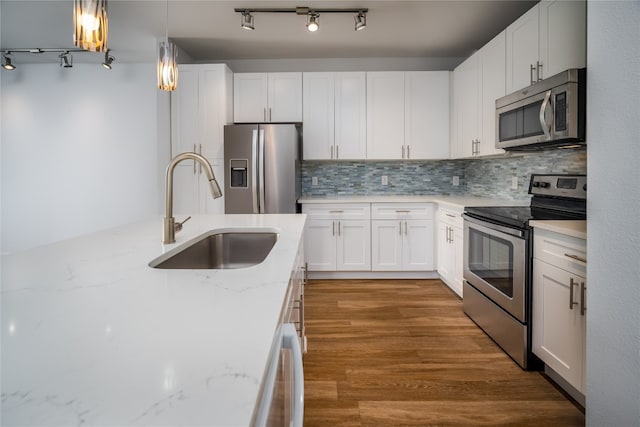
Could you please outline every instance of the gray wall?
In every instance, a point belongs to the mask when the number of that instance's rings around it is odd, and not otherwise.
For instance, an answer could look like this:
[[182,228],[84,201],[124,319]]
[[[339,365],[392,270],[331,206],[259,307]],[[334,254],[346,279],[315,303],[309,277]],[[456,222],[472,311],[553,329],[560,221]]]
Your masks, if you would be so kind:
[[589,262],[587,268],[588,291],[587,314],[587,379],[586,412],[588,426],[639,426],[640,421],[640,224],[638,219],[640,211],[640,69],[640,1],[588,1],[588,108],[587,131],[589,136],[588,183],[588,236],[587,249]]

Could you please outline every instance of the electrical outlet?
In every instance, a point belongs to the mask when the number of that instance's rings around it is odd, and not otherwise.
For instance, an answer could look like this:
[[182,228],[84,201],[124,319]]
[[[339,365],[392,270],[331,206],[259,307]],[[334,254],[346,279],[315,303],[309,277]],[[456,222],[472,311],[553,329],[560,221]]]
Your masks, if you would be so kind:
[[385,186],[388,185],[388,176],[384,175],[381,178],[381,185]]
[[316,176],[312,177],[312,186],[317,186],[318,184],[318,177],[314,177]]
[[459,186],[459,176],[453,176],[452,182],[453,186]]
[[512,176],[511,189],[518,189],[518,178],[519,177],[515,176],[513,178]]

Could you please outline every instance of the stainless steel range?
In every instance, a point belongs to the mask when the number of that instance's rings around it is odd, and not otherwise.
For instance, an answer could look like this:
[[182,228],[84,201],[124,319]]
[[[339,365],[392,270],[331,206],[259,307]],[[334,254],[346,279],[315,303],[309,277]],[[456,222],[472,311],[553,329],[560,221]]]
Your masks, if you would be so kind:
[[479,326],[515,361],[525,369],[537,369],[541,366],[540,362],[531,352],[531,289],[533,242],[529,220],[586,219],[586,175],[531,175],[529,194],[533,195],[530,206],[504,207],[469,207],[464,210],[464,275],[463,304],[465,313]]

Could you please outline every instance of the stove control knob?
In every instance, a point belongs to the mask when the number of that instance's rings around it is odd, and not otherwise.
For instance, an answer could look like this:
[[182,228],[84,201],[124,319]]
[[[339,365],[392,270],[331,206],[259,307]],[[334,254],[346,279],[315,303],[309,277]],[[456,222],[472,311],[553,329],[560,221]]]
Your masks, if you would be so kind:
[[583,188],[583,191],[587,191],[587,184],[585,183],[582,188]]
[[547,182],[540,182],[539,185],[539,187],[544,188],[549,188],[550,186],[551,185]]
[[532,187],[538,187],[540,186],[540,182],[536,181],[535,180],[532,184]]

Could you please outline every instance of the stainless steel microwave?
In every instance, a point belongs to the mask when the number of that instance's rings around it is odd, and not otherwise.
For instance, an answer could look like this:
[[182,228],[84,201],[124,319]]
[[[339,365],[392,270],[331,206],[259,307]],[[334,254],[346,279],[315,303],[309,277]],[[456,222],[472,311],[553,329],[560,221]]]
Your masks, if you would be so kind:
[[569,69],[526,88],[496,100],[496,147],[508,150],[531,150],[570,145],[580,145],[585,143],[586,113],[586,69]]

